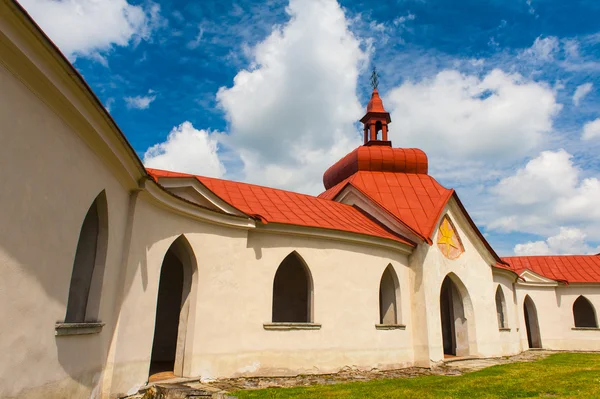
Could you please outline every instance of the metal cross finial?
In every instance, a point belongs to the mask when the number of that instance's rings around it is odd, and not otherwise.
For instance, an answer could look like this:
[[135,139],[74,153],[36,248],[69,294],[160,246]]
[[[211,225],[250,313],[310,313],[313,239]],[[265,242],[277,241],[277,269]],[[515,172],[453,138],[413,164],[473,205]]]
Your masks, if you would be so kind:
[[378,88],[379,80],[378,78],[379,76],[377,72],[376,67],[373,67],[373,69],[370,80],[371,80],[371,85],[375,91]]

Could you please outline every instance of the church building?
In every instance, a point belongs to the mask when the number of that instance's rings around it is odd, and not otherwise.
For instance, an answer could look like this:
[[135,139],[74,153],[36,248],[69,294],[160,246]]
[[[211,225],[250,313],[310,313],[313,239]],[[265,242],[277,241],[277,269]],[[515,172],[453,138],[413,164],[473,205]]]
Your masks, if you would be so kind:
[[362,118],[364,143],[323,172],[324,191],[316,197],[267,187],[171,171],[146,169],[122,132],[82,77],[16,2],[0,1],[0,183],[0,300],[2,304],[0,335],[0,398],[114,398],[135,392],[156,374],[207,380],[243,376],[289,376],[314,373],[333,373],[345,367],[368,370],[437,366],[449,358],[510,356],[535,347],[553,350],[600,350],[597,310],[600,306],[600,255],[499,257],[478,229],[454,190],[441,186],[429,172],[428,156],[419,149],[393,147],[393,122],[375,88]]

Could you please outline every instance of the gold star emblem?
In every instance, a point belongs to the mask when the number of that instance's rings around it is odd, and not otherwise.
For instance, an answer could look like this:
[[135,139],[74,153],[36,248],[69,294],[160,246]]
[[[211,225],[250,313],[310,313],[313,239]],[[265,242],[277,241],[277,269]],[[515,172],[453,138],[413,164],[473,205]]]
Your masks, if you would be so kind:
[[442,252],[445,256],[453,259],[457,257],[461,254],[463,250],[461,245],[455,232],[453,227],[450,223],[447,217],[445,217],[439,229],[438,246]]

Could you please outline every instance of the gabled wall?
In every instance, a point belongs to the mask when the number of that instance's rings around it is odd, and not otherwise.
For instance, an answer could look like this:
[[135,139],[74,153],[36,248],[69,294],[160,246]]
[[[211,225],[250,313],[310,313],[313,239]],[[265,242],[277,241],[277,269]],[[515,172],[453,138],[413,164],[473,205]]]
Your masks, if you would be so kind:
[[[421,243],[411,257],[410,265],[414,273],[412,281],[413,287],[413,320],[417,320],[413,333],[416,343],[415,350],[417,363],[426,365],[443,360],[443,346],[440,310],[440,291],[444,278],[450,274],[459,287],[464,299],[468,295],[465,304],[465,327],[469,333],[469,356],[495,356],[511,354],[518,352],[518,337],[513,333],[504,334],[499,331],[495,307],[495,294],[498,283],[502,283],[507,302],[510,304],[513,290],[508,279],[500,277],[494,279],[491,265],[494,260],[467,221],[453,198],[449,202],[436,225],[432,246]],[[439,224],[445,215],[449,215],[461,239],[465,252],[456,259],[452,260],[445,257],[437,246]],[[514,312],[510,316],[514,325]]]

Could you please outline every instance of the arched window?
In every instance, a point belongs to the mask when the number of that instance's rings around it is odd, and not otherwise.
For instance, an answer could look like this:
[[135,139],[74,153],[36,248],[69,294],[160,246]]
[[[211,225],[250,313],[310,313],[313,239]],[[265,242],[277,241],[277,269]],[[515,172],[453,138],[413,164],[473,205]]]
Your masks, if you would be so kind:
[[399,283],[396,274],[391,265],[388,265],[381,278],[379,290],[379,299],[380,321],[381,325],[390,325],[399,324],[400,317],[399,316],[399,311],[400,307],[398,306],[399,292]]
[[312,279],[308,268],[303,260],[296,252],[291,252],[281,263],[275,275],[273,287],[273,297],[272,322],[299,322],[310,323],[312,320]]
[[71,279],[65,319],[65,323],[79,323],[87,321],[97,321],[106,254],[107,244],[107,202],[104,190],[96,198],[90,207],[83,221],[76,249]]
[[379,137],[381,130],[382,132],[382,122],[377,120],[375,128],[376,132],[376,139],[378,140],[381,138]]
[[504,294],[500,285],[499,285],[496,291],[495,299],[497,316],[498,324],[499,328],[507,328],[506,315],[506,306]]
[[596,317],[595,311],[593,306],[589,300],[583,296],[579,296],[575,301],[573,305],[573,312],[575,327],[589,327],[596,328],[598,327]]

